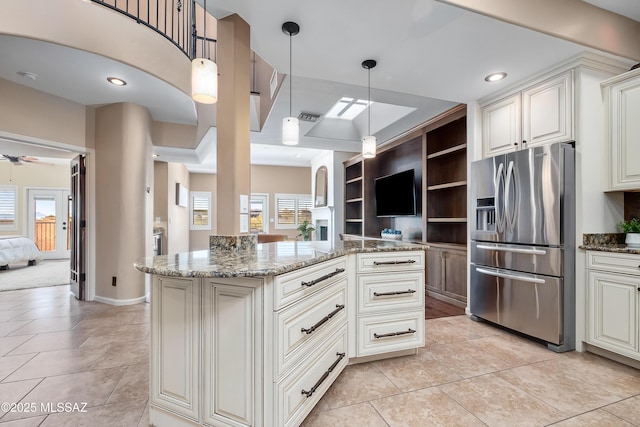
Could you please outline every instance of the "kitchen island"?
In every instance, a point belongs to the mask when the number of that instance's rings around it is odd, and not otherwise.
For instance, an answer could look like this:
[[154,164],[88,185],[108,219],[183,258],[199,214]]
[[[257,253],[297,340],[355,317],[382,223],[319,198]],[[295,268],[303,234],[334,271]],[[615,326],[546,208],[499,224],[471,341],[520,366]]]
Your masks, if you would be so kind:
[[134,264],[136,269],[153,275],[151,309],[150,422],[156,426],[298,426],[348,364],[415,353],[424,343],[424,246],[395,241],[375,240],[355,240],[339,242],[330,247],[326,242],[283,242],[230,246],[213,242],[212,249],[143,259]]

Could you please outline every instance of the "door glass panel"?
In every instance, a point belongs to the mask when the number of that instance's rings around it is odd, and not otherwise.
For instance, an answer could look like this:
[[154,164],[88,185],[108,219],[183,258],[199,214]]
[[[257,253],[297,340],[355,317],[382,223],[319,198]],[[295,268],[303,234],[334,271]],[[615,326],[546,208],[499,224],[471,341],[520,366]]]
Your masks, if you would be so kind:
[[250,204],[250,229],[251,233],[261,233],[265,232],[264,223],[264,201],[261,199],[251,199]]
[[42,252],[56,251],[56,203],[55,199],[47,198],[34,198],[34,211],[35,215],[34,222],[35,226],[34,235],[34,239],[37,246]]
[[71,243],[72,239],[71,235],[72,229],[72,210],[73,208],[72,197],[70,194],[67,198],[67,212],[66,210],[67,218],[67,222],[68,226],[66,228],[66,249],[70,251],[71,249]]

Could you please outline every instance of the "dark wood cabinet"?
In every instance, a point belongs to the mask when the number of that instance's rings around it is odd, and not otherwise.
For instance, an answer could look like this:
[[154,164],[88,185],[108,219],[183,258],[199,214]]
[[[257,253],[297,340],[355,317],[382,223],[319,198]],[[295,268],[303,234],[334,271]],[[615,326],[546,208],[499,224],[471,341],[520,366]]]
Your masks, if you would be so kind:
[[467,282],[466,247],[462,245],[450,246],[446,246],[430,245],[426,255],[426,288],[433,297],[433,293],[438,294],[437,298],[454,303],[466,303],[467,297]]

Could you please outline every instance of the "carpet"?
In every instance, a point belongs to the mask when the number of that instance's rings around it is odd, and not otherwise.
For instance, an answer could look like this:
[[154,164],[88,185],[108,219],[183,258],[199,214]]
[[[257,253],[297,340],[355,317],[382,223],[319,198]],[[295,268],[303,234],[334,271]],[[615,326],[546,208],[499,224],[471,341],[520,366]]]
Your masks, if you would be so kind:
[[70,263],[69,259],[64,259],[60,260],[44,260],[33,266],[29,266],[25,263],[17,264],[10,264],[8,270],[0,270],[0,291],[22,289],[62,285],[68,285],[70,281]]

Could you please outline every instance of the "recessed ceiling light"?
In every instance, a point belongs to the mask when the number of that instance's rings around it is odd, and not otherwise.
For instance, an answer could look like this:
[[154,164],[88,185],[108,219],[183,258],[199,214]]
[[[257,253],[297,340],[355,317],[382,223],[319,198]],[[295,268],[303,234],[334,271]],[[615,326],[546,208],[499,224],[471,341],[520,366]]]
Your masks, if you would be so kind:
[[124,86],[128,83],[127,82],[119,78],[115,77],[108,77],[107,80],[108,81],[112,84],[118,86]]
[[21,77],[29,79],[35,81],[38,77],[38,75],[34,73],[25,71],[20,71],[16,73]]
[[498,81],[504,79],[507,75],[507,73],[503,72],[499,72],[497,73],[493,73],[485,77],[485,81],[489,82],[493,82]]

